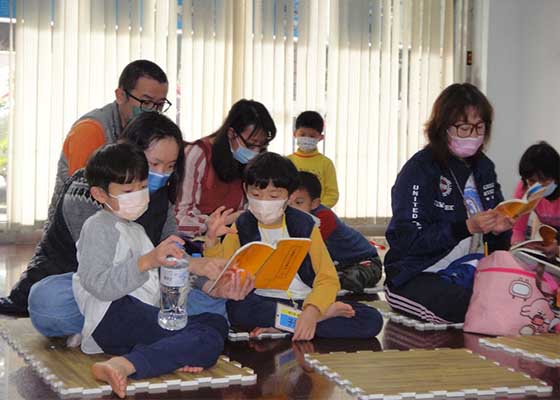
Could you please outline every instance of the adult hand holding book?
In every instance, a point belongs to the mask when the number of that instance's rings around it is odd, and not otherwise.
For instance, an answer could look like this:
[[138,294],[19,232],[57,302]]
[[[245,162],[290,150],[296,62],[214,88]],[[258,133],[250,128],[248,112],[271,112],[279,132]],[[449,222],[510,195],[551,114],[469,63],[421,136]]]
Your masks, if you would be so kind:
[[502,215],[495,210],[490,209],[478,213],[466,220],[467,228],[471,234],[480,233],[486,234],[491,232],[497,235],[512,228],[515,219]]

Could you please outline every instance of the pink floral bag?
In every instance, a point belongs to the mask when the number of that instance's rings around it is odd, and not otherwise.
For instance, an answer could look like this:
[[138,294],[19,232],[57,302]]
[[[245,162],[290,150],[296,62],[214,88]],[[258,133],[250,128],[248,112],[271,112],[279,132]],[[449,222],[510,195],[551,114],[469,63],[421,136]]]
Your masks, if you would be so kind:
[[464,331],[469,332],[500,336],[523,335],[532,335],[547,332],[549,327],[555,316],[551,308],[554,304],[554,294],[558,289],[558,284],[551,275],[544,272],[540,286],[543,292],[537,287],[536,274],[506,251],[498,251],[480,260],[478,265],[474,281],[473,292],[465,319]]

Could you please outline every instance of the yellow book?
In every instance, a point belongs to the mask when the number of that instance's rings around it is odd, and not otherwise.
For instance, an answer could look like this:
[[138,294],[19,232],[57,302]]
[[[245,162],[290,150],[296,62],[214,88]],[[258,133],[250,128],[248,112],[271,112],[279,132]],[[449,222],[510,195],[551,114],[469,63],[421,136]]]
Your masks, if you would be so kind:
[[307,238],[285,238],[279,240],[275,246],[262,242],[251,242],[239,248],[233,255],[227,263],[223,270],[209,290],[210,292],[228,269],[235,268],[244,270],[255,277],[255,287],[258,289],[267,289],[288,290],[291,283],[309,250],[311,244],[311,240]]
[[544,196],[546,189],[546,187],[537,182],[529,188],[522,199],[514,199],[503,201],[495,207],[495,210],[508,217],[515,218],[531,212],[539,203]]

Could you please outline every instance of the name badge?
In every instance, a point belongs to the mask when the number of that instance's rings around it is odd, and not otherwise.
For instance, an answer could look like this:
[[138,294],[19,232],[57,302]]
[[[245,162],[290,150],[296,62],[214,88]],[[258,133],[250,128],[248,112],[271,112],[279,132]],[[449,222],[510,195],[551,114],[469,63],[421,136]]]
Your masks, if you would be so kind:
[[293,333],[295,329],[297,319],[302,311],[297,309],[281,303],[277,303],[276,315],[275,322],[275,328],[283,331],[287,331]]

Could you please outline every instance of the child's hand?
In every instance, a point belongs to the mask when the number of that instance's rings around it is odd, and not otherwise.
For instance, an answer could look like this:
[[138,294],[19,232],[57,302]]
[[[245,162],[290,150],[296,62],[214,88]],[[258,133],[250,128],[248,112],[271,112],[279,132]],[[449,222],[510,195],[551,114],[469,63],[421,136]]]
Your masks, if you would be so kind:
[[217,278],[224,268],[228,260],[219,258],[191,258],[189,264],[190,272],[200,276],[205,276],[212,280],[218,279]]
[[243,270],[234,270],[230,271],[228,270],[216,285],[210,294],[213,297],[235,300],[243,300],[254,288],[255,279],[253,275],[248,274]]
[[236,229],[226,226],[234,222],[238,215],[232,208],[225,210],[226,206],[221,206],[214,211],[209,217],[207,221],[207,243],[209,246],[214,244],[217,238],[220,236],[231,233],[237,233]]
[[316,325],[319,319],[321,314],[318,308],[312,305],[308,305],[300,315],[297,320],[295,330],[291,341],[304,340],[310,340],[314,338],[315,333],[316,329]]
[[183,245],[184,241],[177,236],[171,235],[160,243],[158,246],[146,254],[140,257],[138,263],[140,272],[143,272],[153,268],[156,268],[160,266],[173,266],[177,263],[174,261],[168,261],[166,257],[174,257],[179,259],[184,256],[184,251],[176,245],[178,244]]

